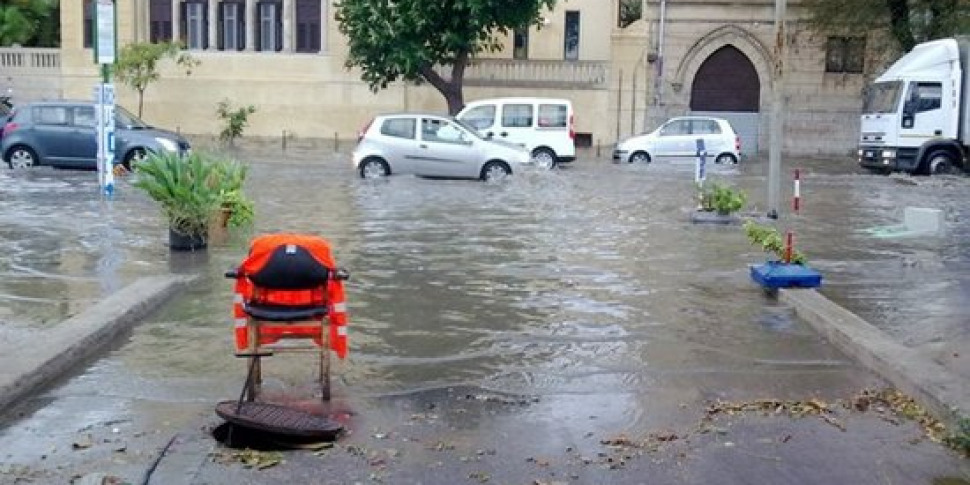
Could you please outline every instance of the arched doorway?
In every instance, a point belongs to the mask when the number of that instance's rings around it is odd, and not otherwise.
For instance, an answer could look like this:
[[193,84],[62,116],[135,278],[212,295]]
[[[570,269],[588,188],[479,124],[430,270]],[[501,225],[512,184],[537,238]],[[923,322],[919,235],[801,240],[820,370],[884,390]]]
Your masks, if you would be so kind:
[[692,83],[690,101],[691,113],[718,116],[729,120],[741,138],[743,152],[750,155],[758,152],[758,146],[760,95],[760,81],[755,67],[747,56],[733,45],[725,45],[708,56],[698,68]]

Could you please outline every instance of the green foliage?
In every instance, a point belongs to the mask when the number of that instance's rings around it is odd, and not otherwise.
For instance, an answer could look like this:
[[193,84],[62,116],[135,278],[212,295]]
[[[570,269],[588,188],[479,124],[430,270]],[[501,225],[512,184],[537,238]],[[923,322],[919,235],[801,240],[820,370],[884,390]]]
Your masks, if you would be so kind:
[[619,11],[619,27],[624,28],[636,21],[642,19],[642,2],[639,0],[620,0]]
[[143,113],[143,102],[144,92],[150,84],[158,80],[160,76],[158,69],[159,62],[166,58],[175,60],[176,64],[185,69],[187,75],[191,75],[192,69],[201,63],[187,52],[181,51],[181,46],[176,43],[167,42],[163,43],[135,42],[124,46],[121,50],[114,68],[117,79],[138,93],[138,116],[141,117]]
[[220,192],[222,184],[218,167],[219,162],[210,156],[195,152],[185,157],[170,153],[153,153],[145,160],[134,166],[136,177],[133,186],[146,192],[149,197],[158,202],[171,230],[179,234],[190,236],[207,234],[209,223],[220,206]]
[[[483,52],[495,52],[503,47],[496,34],[506,34],[512,29],[538,23],[540,9],[553,7],[557,0],[398,0],[391,2],[384,0],[341,0],[335,6],[339,31],[348,38],[349,51],[346,63],[347,68],[358,67],[362,72],[362,78],[375,92],[398,80],[417,83],[428,81],[448,100],[450,112],[457,112],[462,103],[462,75],[469,58]],[[435,70],[435,66],[452,66],[451,80],[444,79]]]
[[[759,224],[749,220],[742,225],[746,235],[752,244],[759,246],[767,253],[775,255],[779,260],[783,260],[785,255],[785,244],[782,235],[773,227]],[[790,263],[802,265],[806,263],[806,256],[797,250],[793,250]]]
[[699,185],[701,206],[702,210],[707,211],[714,211],[722,215],[726,215],[731,214],[740,210],[744,207],[747,201],[747,196],[745,192],[720,182],[714,182]]
[[[846,35],[871,32],[885,32],[895,41],[897,49],[903,52],[908,51],[917,43],[964,33],[970,33],[970,9],[966,5],[966,0],[807,0],[803,3],[809,14],[809,26],[816,32],[822,35]],[[879,42],[874,42],[872,47],[876,47]]]
[[958,429],[944,439],[946,444],[953,449],[961,453],[966,457],[970,457],[970,418],[962,418],[958,424]]
[[58,47],[60,42],[59,20],[59,2],[55,0],[5,0],[0,3],[0,46],[8,46],[16,44],[26,47]]
[[220,208],[229,211],[228,227],[244,227],[252,225],[255,217],[254,202],[247,197],[243,189],[249,167],[233,159],[219,159],[216,165],[216,171],[218,175],[219,185],[218,191]]
[[256,108],[251,105],[234,109],[228,100],[224,100],[218,103],[216,111],[223,124],[223,128],[220,133],[220,140],[231,145],[237,138],[241,137],[245,128],[248,124],[248,119],[250,115],[256,112]]

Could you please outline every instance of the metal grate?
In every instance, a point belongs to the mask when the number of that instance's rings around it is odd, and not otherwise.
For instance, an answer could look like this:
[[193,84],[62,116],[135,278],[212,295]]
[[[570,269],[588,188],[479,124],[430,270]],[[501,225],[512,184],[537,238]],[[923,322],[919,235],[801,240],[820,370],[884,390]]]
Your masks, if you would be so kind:
[[216,405],[216,413],[225,420],[236,425],[287,436],[328,439],[335,439],[343,429],[342,425],[325,417],[308,413],[304,411],[270,403],[254,402],[223,401]]

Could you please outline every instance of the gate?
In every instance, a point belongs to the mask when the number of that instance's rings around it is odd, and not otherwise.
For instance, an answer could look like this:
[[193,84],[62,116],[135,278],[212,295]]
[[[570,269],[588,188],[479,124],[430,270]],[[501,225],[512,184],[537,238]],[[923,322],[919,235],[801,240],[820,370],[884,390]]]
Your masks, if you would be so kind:
[[713,52],[700,66],[694,78],[691,90],[690,107],[690,114],[713,116],[727,119],[741,138],[741,151],[746,156],[754,156],[759,151],[760,113],[760,83],[756,69],[746,55],[733,46],[727,45]]

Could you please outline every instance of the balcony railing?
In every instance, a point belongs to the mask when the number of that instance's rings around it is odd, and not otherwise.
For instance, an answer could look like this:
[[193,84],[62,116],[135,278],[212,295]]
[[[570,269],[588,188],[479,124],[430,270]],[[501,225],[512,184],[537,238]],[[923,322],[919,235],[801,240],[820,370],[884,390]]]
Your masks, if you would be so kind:
[[37,70],[57,70],[60,66],[60,53],[59,49],[53,48],[0,48],[0,69],[5,71],[12,70],[24,70],[28,69]]
[[[465,71],[464,86],[486,86],[509,87],[591,89],[606,89],[608,85],[609,63],[596,61],[521,60],[501,59],[474,59]],[[450,67],[442,67],[437,70],[447,78],[450,74]]]

